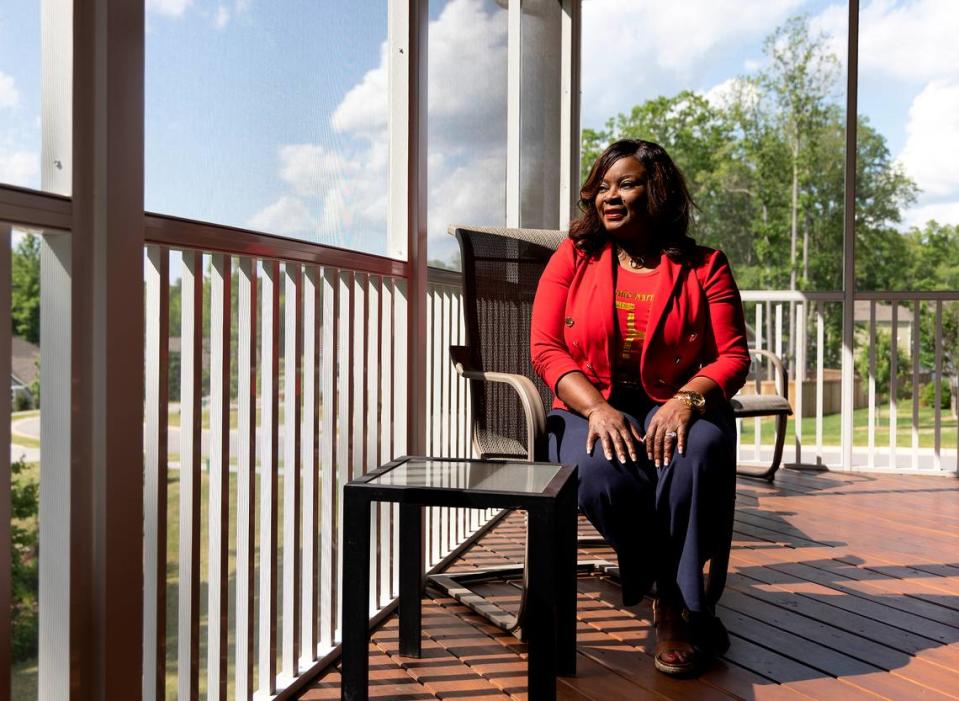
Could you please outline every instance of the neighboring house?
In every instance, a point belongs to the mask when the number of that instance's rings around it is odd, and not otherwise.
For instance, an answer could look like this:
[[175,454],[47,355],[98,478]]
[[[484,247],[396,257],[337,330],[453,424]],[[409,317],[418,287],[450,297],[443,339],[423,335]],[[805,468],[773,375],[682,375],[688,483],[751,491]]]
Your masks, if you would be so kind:
[[[900,349],[910,350],[912,341],[912,329],[914,317],[911,303],[900,304],[897,314],[897,344]],[[857,300],[854,304],[854,320],[856,324],[862,324],[863,328],[857,329],[857,342],[865,344],[869,341],[870,300]],[[877,332],[891,333],[892,325],[892,304],[881,302],[876,302],[875,321]]]
[[19,336],[13,336],[11,346],[11,400],[14,407],[18,407],[18,397],[22,397],[19,406],[24,406],[24,402],[28,402],[30,406],[35,406],[39,398],[33,396],[30,390],[39,374],[40,347]]

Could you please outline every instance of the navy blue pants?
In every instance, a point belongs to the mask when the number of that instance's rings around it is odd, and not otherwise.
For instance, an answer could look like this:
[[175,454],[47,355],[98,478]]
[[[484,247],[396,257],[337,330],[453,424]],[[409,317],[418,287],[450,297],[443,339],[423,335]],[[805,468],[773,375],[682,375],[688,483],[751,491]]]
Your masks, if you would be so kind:
[[[644,444],[637,445],[638,462],[607,460],[598,441],[591,456],[586,453],[587,419],[575,413],[556,409],[547,416],[550,461],[578,465],[578,506],[618,555],[624,604],[637,604],[655,581],[659,594],[678,591],[691,612],[710,612],[720,592],[711,592],[708,600],[704,588],[703,568],[706,561],[716,556],[724,568],[727,560],[735,496],[735,425],[731,410],[711,411],[695,420],[688,433],[684,455],[674,454],[669,464],[658,470],[646,456]],[[624,414],[644,434],[659,406],[643,394],[615,393],[609,402]]]

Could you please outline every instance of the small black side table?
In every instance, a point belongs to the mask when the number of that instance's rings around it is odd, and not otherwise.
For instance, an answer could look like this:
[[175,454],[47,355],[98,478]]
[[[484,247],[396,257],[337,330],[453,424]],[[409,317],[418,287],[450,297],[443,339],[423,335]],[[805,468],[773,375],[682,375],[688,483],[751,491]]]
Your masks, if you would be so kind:
[[575,467],[542,463],[403,457],[348,483],[344,489],[344,539],[342,619],[343,625],[341,698],[348,701],[368,699],[370,532],[372,500],[400,503],[399,599],[399,654],[418,658],[421,653],[421,600],[424,578],[422,506],[485,508],[518,508],[528,512],[529,549],[525,628],[528,641],[528,690],[530,701],[553,701],[556,697],[556,675],[575,675],[576,639],[577,509]]

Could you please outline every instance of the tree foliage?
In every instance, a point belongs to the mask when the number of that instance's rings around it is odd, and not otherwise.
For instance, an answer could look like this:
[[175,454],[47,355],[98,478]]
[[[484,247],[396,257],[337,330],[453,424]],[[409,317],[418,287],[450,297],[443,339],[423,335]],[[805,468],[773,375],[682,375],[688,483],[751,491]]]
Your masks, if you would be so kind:
[[[732,80],[714,100],[691,91],[653,98],[609,119],[602,130],[583,130],[583,177],[606,145],[619,138],[643,138],[663,144],[686,175],[698,212],[691,232],[703,244],[722,248],[733,262],[741,287],[756,289],[841,289],[842,285],[841,252],[843,242],[845,118],[839,102],[839,60],[828,51],[825,37],[810,32],[807,17],[792,17],[763,43],[768,65],[764,70]],[[910,240],[899,233],[902,209],[916,200],[917,188],[892,158],[885,139],[863,116],[858,119],[856,216],[858,285],[863,289],[894,289],[917,284],[904,276]],[[952,244],[937,238],[939,248],[957,244],[956,231],[950,231]],[[953,255],[946,267],[958,273],[959,255]],[[942,232],[929,230],[924,236],[942,236]]]
[[11,599],[11,652],[14,663],[36,655],[38,642],[38,483],[24,475],[25,464],[22,460],[11,463],[11,561],[10,565]]
[[11,270],[11,298],[12,306],[11,313],[13,334],[24,337],[32,343],[40,343],[40,238],[32,234],[25,234],[12,251]]

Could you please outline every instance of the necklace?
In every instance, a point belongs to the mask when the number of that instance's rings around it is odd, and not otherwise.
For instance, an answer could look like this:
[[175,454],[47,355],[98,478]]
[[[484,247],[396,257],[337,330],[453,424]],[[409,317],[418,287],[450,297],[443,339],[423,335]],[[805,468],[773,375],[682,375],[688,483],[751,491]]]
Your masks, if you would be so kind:
[[645,255],[633,255],[620,246],[617,246],[617,253],[619,260],[632,269],[636,270],[648,267],[648,262],[650,262]]

